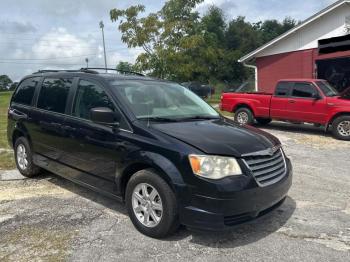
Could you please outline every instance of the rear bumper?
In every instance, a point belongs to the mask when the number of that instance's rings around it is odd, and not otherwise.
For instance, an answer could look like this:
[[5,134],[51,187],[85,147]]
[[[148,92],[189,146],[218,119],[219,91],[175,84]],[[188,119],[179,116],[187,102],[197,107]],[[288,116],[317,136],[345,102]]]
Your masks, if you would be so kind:
[[288,173],[282,180],[272,185],[265,187],[258,187],[247,190],[237,191],[233,197],[229,199],[222,199],[214,198],[198,195],[192,195],[191,205],[183,207],[180,212],[180,220],[182,224],[192,228],[218,231],[232,228],[232,226],[250,221],[262,216],[272,211],[282,204],[285,199],[292,184],[292,166],[288,160]]

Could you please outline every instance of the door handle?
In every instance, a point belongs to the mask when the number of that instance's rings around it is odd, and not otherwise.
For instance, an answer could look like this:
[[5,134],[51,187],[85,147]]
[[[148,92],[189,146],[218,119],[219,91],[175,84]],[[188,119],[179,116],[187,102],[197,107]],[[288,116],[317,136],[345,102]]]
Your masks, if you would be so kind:
[[296,101],[294,100],[289,100],[289,103],[292,104],[296,103]]
[[11,110],[13,109],[9,110],[9,115],[13,117],[14,120],[28,119],[28,115],[17,111],[18,110]]
[[74,128],[70,126],[64,126],[62,127],[64,131],[71,132],[76,131],[76,128]]

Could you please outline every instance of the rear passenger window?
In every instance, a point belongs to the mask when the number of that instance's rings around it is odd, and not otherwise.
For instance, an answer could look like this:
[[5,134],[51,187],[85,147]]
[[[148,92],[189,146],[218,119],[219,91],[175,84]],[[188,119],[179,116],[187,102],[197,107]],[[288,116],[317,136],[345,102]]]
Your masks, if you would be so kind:
[[37,107],[42,109],[59,113],[64,113],[66,105],[69,90],[72,85],[73,79],[67,79],[59,78],[55,79],[53,78],[49,78],[44,80],[40,93],[38,101]]
[[31,105],[34,94],[36,87],[39,83],[40,82],[40,78],[38,77],[34,77],[36,78],[30,78],[23,81],[17,89],[13,97],[12,101],[15,103],[26,105]]
[[292,94],[293,97],[308,98],[312,98],[315,93],[317,92],[314,86],[308,83],[295,83]]
[[287,96],[289,95],[290,85],[290,83],[286,82],[281,82],[277,84],[275,95],[278,96],[282,97]]

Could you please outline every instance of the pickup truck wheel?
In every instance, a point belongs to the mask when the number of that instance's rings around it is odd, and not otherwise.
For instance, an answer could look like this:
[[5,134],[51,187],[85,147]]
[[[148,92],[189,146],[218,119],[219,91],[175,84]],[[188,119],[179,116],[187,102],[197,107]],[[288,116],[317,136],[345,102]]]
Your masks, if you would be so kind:
[[269,125],[267,124],[271,123],[272,119],[266,118],[257,118],[256,120],[258,124],[263,125]]
[[350,116],[341,116],[337,118],[336,118],[333,123],[332,126],[332,130],[334,137],[340,140],[343,140],[350,141]]
[[252,125],[254,122],[254,118],[253,114],[251,110],[247,108],[240,108],[235,112],[235,116],[234,118],[235,122],[236,122],[241,125]]

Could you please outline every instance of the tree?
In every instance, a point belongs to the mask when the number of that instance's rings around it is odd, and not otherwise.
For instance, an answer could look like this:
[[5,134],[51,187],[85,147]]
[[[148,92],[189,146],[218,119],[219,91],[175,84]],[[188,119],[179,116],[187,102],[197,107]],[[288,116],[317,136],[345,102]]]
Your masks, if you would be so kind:
[[116,67],[116,69],[121,71],[128,72],[132,72],[133,70],[133,66],[132,64],[128,62],[120,61]]
[[9,90],[10,91],[14,91],[19,83],[18,82],[14,82],[10,85]]
[[141,5],[132,6],[124,10],[114,9],[110,11],[111,21],[120,21],[119,28],[122,34],[122,40],[129,48],[134,47],[141,47],[144,51],[137,59],[137,65],[141,70],[150,72],[150,74],[161,78],[172,78],[173,74],[171,70],[176,69],[176,62],[178,59],[183,60],[183,58],[178,56],[178,52],[182,52],[183,46],[199,43],[197,37],[192,38],[198,29],[199,21],[199,16],[198,12],[194,11],[195,6],[204,0],[168,0],[161,10],[156,13],[152,13],[145,17],[140,17],[140,13],[145,12],[145,7]]
[[[122,40],[130,48],[141,47],[144,52],[139,55],[133,68],[137,71],[146,72],[152,76],[181,82],[194,81],[207,82],[211,80],[238,82],[246,80],[251,76],[252,72],[236,61],[242,56],[290,29],[298,23],[289,17],[282,22],[275,20],[268,20],[255,23],[246,22],[245,17],[240,16],[227,22],[222,10],[215,6],[210,6],[205,14],[201,17],[197,11],[196,6],[204,0],[168,0],[159,11],[146,16],[142,14],[145,10],[144,5],[137,5],[124,9],[114,9],[110,11],[111,20],[119,23],[118,28],[122,34]],[[123,68],[128,65],[121,64],[117,66]]]
[[4,75],[0,75],[0,91],[4,91],[8,90],[12,82],[12,80],[8,77],[10,76]]

